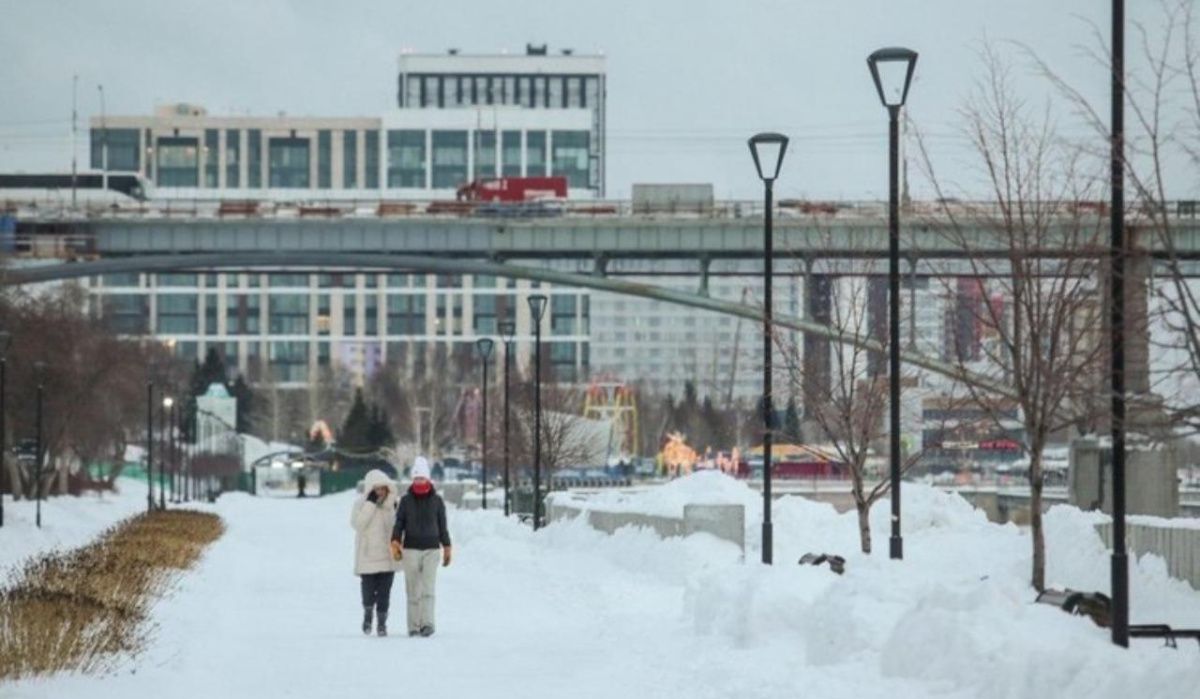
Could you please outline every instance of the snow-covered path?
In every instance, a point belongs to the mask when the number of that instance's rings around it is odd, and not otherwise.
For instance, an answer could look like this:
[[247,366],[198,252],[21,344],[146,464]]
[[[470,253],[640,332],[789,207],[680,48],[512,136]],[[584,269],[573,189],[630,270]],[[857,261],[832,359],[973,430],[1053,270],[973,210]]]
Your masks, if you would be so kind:
[[[1148,641],[1125,653],[1111,649],[1102,631],[1031,601],[1019,582],[1024,537],[1013,528],[993,527],[994,542],[978,538],[988,530],[912,532],[912,565],[853,556],[845,578],[818,569],[741,563],[737,548],[705,537],[662,541],[645,532],[626,530],[608,538],[577,523],[557,524],[537,534],[495,512],[450,512],[456,552],[454,565],[439,572],[437,634],[429,639],[404,637],[402,579],[393,590],[393,636],[385,639],[361,636],[357,578],[352,575],[351,494],[308,500],[257,499],[234,493],[216,504],[229,529],[202,561],[155,610],[155,644],[109,678],[61,676],[0,687],[0,697],[51,697],[351,697],[366,692],[422,697],[881,697],[1190,696],[1200,678],[1200,656],[1194,647],[1167,652]],[[806,512],[835,521],[831,510],[795,503],[781,507],[777,532],[794,538],[813,526]],[[1197,593],[1166,580],[1161,604],[1184,608],[1183,620],[1200,618]],[[961,551],[981,550],[992,561],[981,571],[975,560],[954,559]]]

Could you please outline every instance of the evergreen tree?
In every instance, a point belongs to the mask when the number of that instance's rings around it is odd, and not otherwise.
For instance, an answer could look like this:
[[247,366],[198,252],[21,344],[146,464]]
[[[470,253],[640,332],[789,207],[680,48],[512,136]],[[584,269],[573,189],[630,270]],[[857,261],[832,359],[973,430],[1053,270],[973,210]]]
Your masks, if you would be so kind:
[[800,420],[796,403],[794,396],[789,398],[786,407],[783,429],[783,437],[793,443],[800,443],[802,440]]
[[358,388],[355,393],[354,401],[347,415],[337,440],[339,447],[343,450],[353,452],[366,452],[372,449],[369,439],[369,433],[371,426],[371,417],[363,397],[362,389]]
[[240,374],[232,385],[231,394],[236,400],[237,423],[236,430],[240,433],[249,433],[255,403],[253,391]]
[[721,415],[715,408],[710,397],[706,396],[701,407],[701,421],[704,426],[706,446],[710,446],[718,450],[729,448],[729,439],[724,426],[724,421]]
[[373,404],[370,409],[370,418],[367,433],[367,440],[371,450],[377,450],[383,447],[390,447],[394,445],[395,441],[389,422],[390,422],[387,412],[377,404]]

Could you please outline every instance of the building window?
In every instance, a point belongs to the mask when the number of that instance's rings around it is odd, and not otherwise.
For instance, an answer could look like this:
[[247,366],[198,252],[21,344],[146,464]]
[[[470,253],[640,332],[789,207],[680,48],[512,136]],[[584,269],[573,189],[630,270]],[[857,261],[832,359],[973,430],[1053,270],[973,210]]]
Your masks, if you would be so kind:
[[268,359],[272,377],[278,382],[303,382],[307,380],[308,370],[308,341],[303,341],[270,342]]
[[157,297],[157,313],[158,317],[157,332],[169,334],[195,334],[198,328],[197,303],[197,296],[193,294],[162,294]]
[[114,333],[126,335],[143,335],[149,332],[149,319],[148,296],[144,294],[107,294],[102,297],[102,311],[107,327]]
[[343,188],[348,189],[353,189],[358,187],[357,173],[357,131],[349,130],[343,133]]
[[189,287],[193,288],[198,287],[198,275],[186,273],[165,273],[157,275],[156,281],[156,285],[160,287]]
[[432,171],[432,189],[455,189],[467,180],[467,131],[434,131],[432,135],[433,144],[432,149],[433,162]]
[[485,295],[475,295],[473,303],[473,313],[472,326],[476,334],[483,335],[489,335],[497,333],[497,296],[489,294]]
[[257,335],[260,331],[260,301],[261,297],[257,294],[238,294],[226,296],[226,333],[230,335]]
[[548,89],[548,94],[547,107],[562,108],[566,108],[566,94],[564,88],[565,79],[559,76],[547,77]]
[[240,188],[240,183],[239,159],[240,153],[240,131],[236,130],[226,130],[226,188]]
[[218,326],[218,309],[216,296],[211,294],[204,295],[204,306],[205,320],[204,333],[207,335],[213,335],[217,334]]
[[575,107],[582,108],[586,106],[583,96],[583,86],[585,78],[572,76],[564,79],[567,81],[566,90],[566,107],[569,108]]
[[309,330],[309,296],[305,294],[272,294],[269,298],[268,304],[269,318],[269,332],[273,335],[296,335],[307,334]]
[[135,172],[140,169],[139,135],[137,129],[108,129],[91,129],[91,168],[98,170],[104,169],[104,148],[107,143],[107,170],[112,171],[124,171]]
[[331,141],[331,130],[318,130],[317,179],[317,184],[318,188],[325,189],[331,188],[331,165],[331,152],[332,148]]
[[309,275],[304,273],[273,273],[268,275],[268,286],[277,288],[280,287],[305,288],[309,287]]
[[206,129],[204,133],[204,145],[203,149],[204,163],[204,187],[211,189],[217,188],[219,184],[219,131],[215,129]]
[[413,188],[425,188],[426,176],[425,160],[426,162],[425,132],[420,130],[388,130],[388,188],[408,187]]
[[262,184],[261,149],[261,131],[257,129],[252,129],[248,131],[247,164],[247,184],[249,188],[261,188]]
[[425,295],[392,295],[388,296],[387,319],[387,335],[420,335],[425,333]]
[[576,332],[576,295],[552,295],[550,307],[551,319],[551,335],[570,335]]
[[544,176],[546,167],[546,131],[528,131],[526,135],[526,155],[527,175],[531,177]]
[[357,334],[356,300],[354,295],[346,293],[343,297],[343,336],[353,336]]
[[165,187],[198,187],[198,140],[194,138],[172,137],[163,137],[158,139],[156,148],[157,160],[158,185]]
[[139,273],[134,272],[132,273],[123,273],[107,274],[102,276],[103,284],[106,287],[140,287],[140,277]]
[[374,294],[369,294],[365,297],[364,310],[364,334],[368,336],[376,336],[378,333],[378,297]]
[[501,170],[503,176],[521,176],[521,131],[504,131],[501,136],[502,148],[502,161]]
[[379,131],[370,130],[365,132],[365,151],[364,155],[365,177],[365,187],[368,189],[377,189],[379,186]]
[[553,165],[552,174],[568,177],[568,187],[577,188],[585,188],[589,186],[589,145],[590,133],[586,131],[553,131]]
[[489,179],[496,177],[496,131],[476,131],[476,141],[475,166],[476,179]]
[[309,140],[301,138],[269,138],[268,146],[269,188],[308,188],[310,184],[309,176],[310,148]]

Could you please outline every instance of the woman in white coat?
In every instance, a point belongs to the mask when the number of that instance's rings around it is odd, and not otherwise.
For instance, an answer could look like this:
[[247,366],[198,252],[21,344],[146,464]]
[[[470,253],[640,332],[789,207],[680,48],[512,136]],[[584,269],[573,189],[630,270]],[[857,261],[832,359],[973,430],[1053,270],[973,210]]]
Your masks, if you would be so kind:
[[377,622],[377,634],[386,637],[391,588],[399,564],[393,560],[390,548],[390,540],[399,500],[395,483],[381,470],[371,470],[364,476],[364,495],[355,499],[350,525],[355,529],[355,574],[360,575],[363,610],[362,630],[364,634],[371,634],[373,612]]

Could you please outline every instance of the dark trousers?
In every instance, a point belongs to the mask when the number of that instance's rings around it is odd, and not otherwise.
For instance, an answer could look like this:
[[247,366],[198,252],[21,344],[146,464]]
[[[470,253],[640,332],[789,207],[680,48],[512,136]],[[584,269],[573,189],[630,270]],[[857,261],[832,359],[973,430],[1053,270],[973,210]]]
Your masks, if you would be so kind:
[[362,603],[365,608],[373,607],[380,613],[387,613],[390,605],[390,594],[395,575],[394,571],[361,575],[361,583]]

